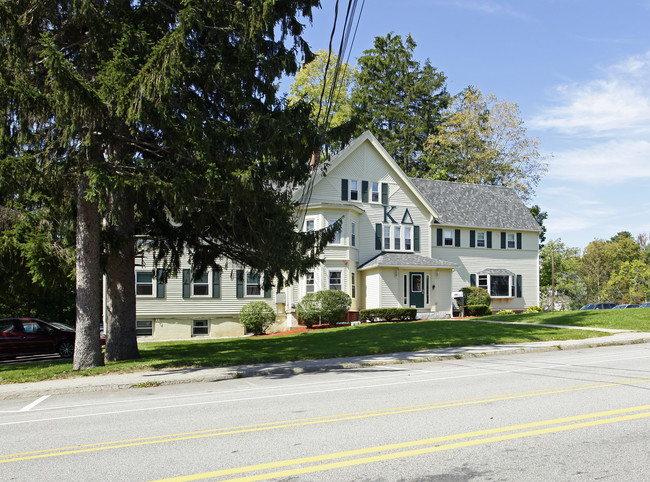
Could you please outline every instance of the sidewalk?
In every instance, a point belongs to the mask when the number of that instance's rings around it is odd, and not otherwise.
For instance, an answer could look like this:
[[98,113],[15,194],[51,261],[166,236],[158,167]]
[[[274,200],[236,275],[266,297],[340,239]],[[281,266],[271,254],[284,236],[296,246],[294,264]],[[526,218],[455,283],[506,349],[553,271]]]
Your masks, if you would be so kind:
[[350,357],[342,358],[208,368],[176,369],[119,374],[112,374],[28,383],[0,385],[0,400],[66,393],[115,390],[167,384],[210,382],[235,378],[275,375],[289,375],[310,372],[402,363],[514,354],[642,343],[650,343],[650,333],[588,328],[581,328],[587,330],[610,332],[610,336],[578,340],[556,341],[443,348],[424,351]]

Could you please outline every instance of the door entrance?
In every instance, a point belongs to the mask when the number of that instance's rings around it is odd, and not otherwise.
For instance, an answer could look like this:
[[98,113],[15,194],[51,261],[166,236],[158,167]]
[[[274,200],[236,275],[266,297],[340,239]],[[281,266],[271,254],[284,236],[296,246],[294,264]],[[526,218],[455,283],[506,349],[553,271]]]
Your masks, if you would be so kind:
[[410,272],[410,306],[413,306],[417,308],[424,308],[424,272]]

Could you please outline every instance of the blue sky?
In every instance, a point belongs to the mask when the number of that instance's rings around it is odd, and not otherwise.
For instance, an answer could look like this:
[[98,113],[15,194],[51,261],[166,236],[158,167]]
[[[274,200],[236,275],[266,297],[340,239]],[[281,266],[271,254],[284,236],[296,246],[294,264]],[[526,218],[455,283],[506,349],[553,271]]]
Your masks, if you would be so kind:
[[[540,152],[550,156],[548,173],[537,188],[533,202],[548,212],[547,239],[560,239],[568,246],[582,248],[595,239],[607,239],[624,230],[633,234],[650,233],[650,0],[411,0],[366,0],[350,59],[353,65],[363,51],[372,47],[374,38],[392,32],[404,36],[411,34],[416,43],[415,58],[421,62],[427,59],[447,76],[448,91],[454,95],[469,85],[475,85],[485,94],[494,94],[498,99],[518,104],[529,135],[540,142]],[[334,0],[322,0],[323,9],[315,12],[313,25],[308,26],[306,37],[313,50],[326,49],[333,22]],[[341,1],[342,10],[348,3]]]

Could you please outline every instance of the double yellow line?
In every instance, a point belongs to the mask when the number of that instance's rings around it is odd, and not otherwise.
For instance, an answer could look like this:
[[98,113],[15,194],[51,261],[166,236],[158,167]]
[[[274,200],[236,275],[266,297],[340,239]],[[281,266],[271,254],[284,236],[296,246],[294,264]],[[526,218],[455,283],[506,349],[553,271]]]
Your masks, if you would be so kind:
[[[249,475],[225,480],[248,482],[293,476],[409,457],[486,444],[595,426],[639,419],[650,417],[650,405],[641,406],[562,418],[444,436],[320,455],[221,470],[158,480],[153,482],[185,482],[220,477],[224,477],[254,472],[266,471],[298,465],[312,464],[314,465]],[[325,463],[320,463],[337,459],[348,459]]]

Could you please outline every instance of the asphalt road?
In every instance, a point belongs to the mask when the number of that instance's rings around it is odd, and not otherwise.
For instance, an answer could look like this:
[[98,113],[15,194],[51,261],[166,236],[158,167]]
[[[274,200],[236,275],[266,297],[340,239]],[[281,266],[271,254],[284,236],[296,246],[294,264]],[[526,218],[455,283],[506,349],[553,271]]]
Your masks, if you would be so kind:
[[115,391],[60,395],[0,401],[0,481],[97,480],[107,481],[198,480],[441,481],[601,480],[650,481],[650,344],[623,346],[369,367],[292,375],[280,375]]

